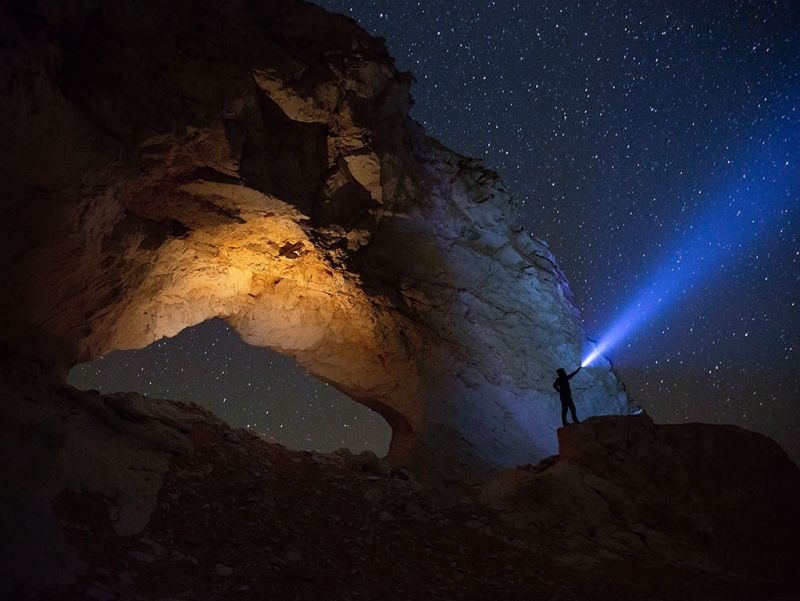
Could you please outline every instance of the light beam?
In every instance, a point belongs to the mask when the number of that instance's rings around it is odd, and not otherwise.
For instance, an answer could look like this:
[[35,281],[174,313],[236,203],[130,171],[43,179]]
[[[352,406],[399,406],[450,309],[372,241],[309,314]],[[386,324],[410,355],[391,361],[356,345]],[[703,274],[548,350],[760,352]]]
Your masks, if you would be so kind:
[[695,292],[732,264],[735,253],[759,242],[759,238],[777,221],[785,221],[791,211],[797,208],[800,191],[800,164],[796,155],[800,149],[800,116],[793,112],[789,118],[784,118],[771,132],[760,139],[743,160],[732,163],[719,190],[685,229],[682,237],[675,239],[662,259],[651,271],[646,285],[638,291],[616,320],[612,322],[581,363],[582,367],[589,366],[657,314],[665,312],[671,305]]

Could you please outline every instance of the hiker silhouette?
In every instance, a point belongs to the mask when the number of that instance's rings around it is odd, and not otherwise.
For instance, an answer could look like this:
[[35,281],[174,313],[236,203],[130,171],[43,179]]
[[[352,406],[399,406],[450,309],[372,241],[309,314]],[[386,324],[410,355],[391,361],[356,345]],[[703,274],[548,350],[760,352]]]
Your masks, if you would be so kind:
[[562,408],[562,424],[567,427],[567,411],[569,408],[574,423],[580,423],[576,415],[575,407],[573,402],[569,380],[577,374],[583,368],[580,367],[568,375],[562,367],[556,370],[558,377],[552,385],[559,392]]

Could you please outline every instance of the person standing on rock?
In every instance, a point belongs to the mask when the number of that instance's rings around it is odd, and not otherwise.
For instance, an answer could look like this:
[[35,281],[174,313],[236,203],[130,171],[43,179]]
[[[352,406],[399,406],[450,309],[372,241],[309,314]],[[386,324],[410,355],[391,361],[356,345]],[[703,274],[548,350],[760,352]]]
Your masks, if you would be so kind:
[[569,380],[577,374],[583,367],[579,367],[574,372],[567,374],[563,368],[558,368],[556,371],[558,377],[552,385],[559,392],[562,408],[562,424],[567,427],[567,411],[569,408],[574,423],[580,423],[577,417],[575,408],[571,394],[571,390]]

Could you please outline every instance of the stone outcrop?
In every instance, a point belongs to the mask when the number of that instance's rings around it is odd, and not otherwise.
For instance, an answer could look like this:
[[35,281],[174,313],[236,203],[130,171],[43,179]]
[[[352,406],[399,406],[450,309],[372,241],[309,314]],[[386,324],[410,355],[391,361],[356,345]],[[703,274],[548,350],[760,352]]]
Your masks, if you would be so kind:
[[86,566],[79,551],[64,538],[65,522],[56,515],[60,499],[73,499],[80,520],[97,519],[109,525],[109,532],[122,537],[140,533],[147,525],[155,509],[168,471],[175,458],[194,452],[194,445],[186,434],[201,421],[210,419],[204,413],[165,402],[152,402],[134,393],[101,396],[94,392],[80,392],[55,380],[38,366],[4,355],[0,360],[0,372],[3,378],[3,418],[0,430],[2,457],[0,479],[4,484],[0,493],[0,598],[4,598],[16,584],[25,583],[53,586],[70,583]]
[[453,483],[419,481],[413,472],[388,465],[371,454],[293,452],[247,430],[234,430],[199,406],[126,394],[104,395],[67,388],[31,363],[19,374],[21,362],[0,358],[0,371],[7,381],[35,379],[47,405],[29,397],[30,385],[7,390],[14,420],[1,422],[0,505],[0,598],[125,600],[154,599],[242,600],[357,599],[586,599],[609,601],[651,599],[795,599],[798,594],[800,472],[770,439],[737,428],[703,425],[655,426],[645,417],[604,417],[559,430],[562,456],[504,472],[482,489]]
[[[249,343],[292,355],[311,372],[384,416],[392,427],[391,462],[479,472],[526,462],[554,453],[560,405],[550,386],[556,366],[576,366],[587,343],[564,276],[546,246],[515,225],[515,202],[492,171],[435,143],[409,116],[411,75],[397,71],[381,40],[370,37],[352,21],[296,0],[67,3],[3,3],[0,114],[3,205],[0,260],[3,345],[17,354],[40,361],[61,379],[72,365],[117,349],[139,348],[214,316],[224,317]],[[581,415],[626,413],[627,395],[608,363],[602,360],[572,381]]]
[[573,565],[594,565],[610,560],[645,556],[700,569],[723,569],[735,573],[756,573],[791,582],[800,560],[800,470],[777,444],[768,437],[733,426],[698,424],[655,425],[648,416],[600,416],[559,430],[560,455],[532,465],[505,471],[483,489],[482,500],[500,510],[504,522],[535,535],[560,550],[564,562]]

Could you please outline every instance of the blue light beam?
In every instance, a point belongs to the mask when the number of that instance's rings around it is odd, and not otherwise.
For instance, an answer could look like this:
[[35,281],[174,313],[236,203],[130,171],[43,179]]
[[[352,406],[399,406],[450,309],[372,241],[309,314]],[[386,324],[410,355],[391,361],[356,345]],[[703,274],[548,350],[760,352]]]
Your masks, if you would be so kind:
[[800,171],[797,156],[800,146],[798,115],[793,110],[792,119],[784,119],[774,131],[764,137],[749,153],[750,160],[737,163],[746,166],[746,171],[737,170],[733,163],[719,193],[706,204],[706,210],[696,216],[680,238],[676,240],[647,279],[649,283],[637,292],[616,321],[612,323],[581,363],[582,367],[588,366],[658,314],[708,284],[734,262],[735,253],[758,243],[759,236],[769,231],[771,225],[787,218],[791,210],[797,206],[800,186]]

